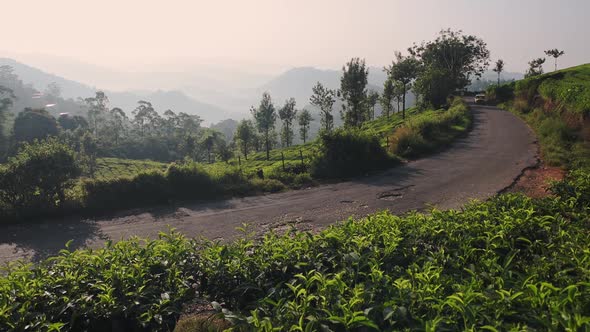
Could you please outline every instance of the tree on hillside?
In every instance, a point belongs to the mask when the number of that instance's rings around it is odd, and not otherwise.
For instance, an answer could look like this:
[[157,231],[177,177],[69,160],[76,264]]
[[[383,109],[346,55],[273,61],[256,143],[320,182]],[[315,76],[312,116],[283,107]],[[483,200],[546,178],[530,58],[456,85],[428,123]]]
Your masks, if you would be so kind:
[[146,101],[140,100],[137,106],[132,113],[134,116],[133,120],[136,126],[139,133],[140,137],[144,137],[153,127],[159,117],[158,113],[156,112],[151,103]]
[[472,77],[480,77],[489,65],[489,51],[485,42],[481,39],[472,35],[464,35],[462,31],[454,31],[447,29],[440,32],[438,37],[433,41],[423,42],[408,49],[411,55],[420,61],[422,69],[419,73],[414,91],[421,95],[422,101],[435,107],[439,107],[445,104],[448,97],[454,92],[462,89],[470,83]]
[[101,91],[97,91],[95,94],[95,97],[86,98],[84,100],[87,105],[88,109],[88,119],[90,126],[91,130],[95,136],[98,136],[101,122],[105,117],[108,110],[108,104],[109,100],[105,93]]
[[262,97],[262,99],[258,108],[252,107],[251,112],[253,116],[257,126],[259,132],[261,133],[265,147],[267,160],[271,159],[270,158],[270,150],[272,145],[272,141],[274,133],[274,129],[277,116],[276,111],[269,93],[265,92]]
[[98,145],[97,139],[89,132],[85,132],[81,139],[81,157],[82,163],[85,167],[87,175],[94,177],[95,173],[97,169]]
[[321,120],[320,118],[322,128],[324,131],[329,132],[333,129],[333,125],[334,125],[332,112],[335,101],[335,91],[325,88],[320,82],[316,82],[318,83],[312,88],[313,94],[310,98],[310,103],[320,109]]
[[109,111],[109,121],[110,123],[109,127],[115,145],[118,145],[122,135],[125,131],[125,124],[128,120],[128,119],[125,113],[121,108],[115,107]]
[[306,143],[309,131],[309,126],[311,122],[313,119],[310,112],[308,110],[304,109],[303,109],[298,118],[298,122],[299,126],[300,136],[304,144]]
[[365,59],[353,58],[342,68],[342,73],[340,89],[338,93],[344,103],[342,105],[341,116],[346,127],[360,127],[367,119],[367,114],[366,110],[368,69],[366,68]]
[[220,132],[207,128],[205,128],[202,134],[201,139],[201,144],[207,151],[208,164],[212,162],[211,155],[214,148],[219,145],[222,140],[223,142],[223,136]]
[[247,161],[250,147],[253,147],[256,134],[252,121],[248,120],[241,120],[236,130],[236,134],[234,137],[237,141],[237,143]]
[[380,96],[378,92],[376,91],[370,90],[367,96],[367,110],[369,113],[368,117],[370,120],[374,120],[375,116],[375,106],[377,105]]
[[200,126],[203,120],[197,115],[192,115],[182,112],[180,112],[177,117],[177,125],[180,131],[182,136],[191,135],[195,135],[199,132],[201,128]]
[[565,52],[557,49],[551,49],[544,51],[545,54],[554,58],[554,69],[556,72],[557,68],[557,59],[561,56],[565,54]]
[[382,109],[382,116],[385,115],[389,119],[391,113],[393,109],[392,103],[394,99],[395,95],[395,87],[392,79],[388,78],[384,83],[384,90],[379,99]]
[[282,128],[281,136],[283,144],[283,146],[288,147],[292,144],[293,138],[292,122],[295,118],[297,113],[296,107],[296,102],[294,98],[290,98],[290,99],[286,101],[284,106],[279,110],[279,117],[283,123]]
[[495,63],[495,68],[494,66],[493,71],[497,73],[498,77],[497,80],[497,84],[499,87],[500,83],[500,76],[502,71],[503,73],[504,66],[504,62],[502,59],[498,59]]
[[399,87],[401,87],[401,92],[400,96],[402,104],[403,119],[405,119],[406,101],[406,96],[411,86],[411,82],[418,76],[420,65],[419,61],[413,57],[405,57],[399,52],[395,52],[396,59],[386,70],[390,79],[395,82],[397,82]]
[[168,137],[171,137],[175,135],[177,127],[178,127],[178,119],[176,115],[172,110],[169,109],[164,112],[163,117],[163,121],[164,131]]
[[58,119],[59,124],[63,130],[68,130],[73,131],[79,128],[86,129],[88,128],[88,124],[87,120],[83,116],[77,115],[73,116],[69,115],[61,115]]
[[18,114],[13,125],[13,137],[16,143],[21,142],[31,142],[36,139],[44,139],[49,136],[57,136],[59,133],[59,127],[55,118],[44,109],[35,109],[27,108]]
[[536,76],[540,75],[544,73],[543,69],[543,65],[547,59],[543,58],[536,58],[538,59],[534,59],[529,62],[528,61],[529,67],[529,68],[525,74],[525,78]]

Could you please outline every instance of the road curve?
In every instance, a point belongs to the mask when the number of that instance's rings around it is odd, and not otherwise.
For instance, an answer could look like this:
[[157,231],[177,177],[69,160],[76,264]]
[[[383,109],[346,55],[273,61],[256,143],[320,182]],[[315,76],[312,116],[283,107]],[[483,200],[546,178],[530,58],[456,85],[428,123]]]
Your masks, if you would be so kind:
[[0,263],[21,258],[35,260],[57,253],[67,241],[72,240],[71,248],[100,246],[108,239],[116,241],[135,235],[143,237],[154,237],[161,231],[173,227],[188,236],[204,236],[210,238],[231,239],[240,233],[235,229],[245,223],[251,224],[252,231],[260,232],[272,229],[283,229],[293,225],[301,229],[317,229],[352,216],[362,216],[379,210],[388,209],[396,214],[432,206],[443,208],[455,208],[471,199],[486,199],[507,187],[527,168],[537,164],[537,149],[534,135],[527,125],[512,114],[493,107],[473,105],[474,127],[466,137],[458,140],[447,150],[429,157],[417,160],[375,175],[359,178],[351,181],[288,192],[205,203],[188,204],[154,208],[150,210],[131,211],[108,218],[89,220],[50,220],[23,226],[8,226],[0,228]]

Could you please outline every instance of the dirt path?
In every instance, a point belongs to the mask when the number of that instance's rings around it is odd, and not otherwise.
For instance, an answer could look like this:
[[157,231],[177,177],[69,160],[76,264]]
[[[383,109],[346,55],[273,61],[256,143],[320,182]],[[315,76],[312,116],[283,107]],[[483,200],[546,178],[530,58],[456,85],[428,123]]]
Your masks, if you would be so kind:
[[210,238],[231,239],[240,233],[235,229],[245,223],[251,224],[251,231],[261,232],[273,229],[284,229],[293,224],[300,229],[318,229],[351,216],[362,216],[379,210],[388,209],[396,214],[432,206],[443,208],[457,207],[471,199],[485,199],[510,185],[525,169],[537,163],[535,137],[526,125],[512,114],[493,107],[473,106],[474,118],[474,128],[467,137],[459,140],[447,151],[372,176],[359,178],[352,181],[306,189],[262,196],[239,198],[216,202],[159,207],[147,210],[132,211],[109,218],[90,220],[63,220],[41,221],[35,225],[0,227],[0,263],[21,258],[36,260],[58,252],[68,240],[72,240],[71,249],[85,246],[98,247],[107,239],[115,241],[135,235],[143,237],[155,237],[161,231],[173,227],[189,236],[204,236]]

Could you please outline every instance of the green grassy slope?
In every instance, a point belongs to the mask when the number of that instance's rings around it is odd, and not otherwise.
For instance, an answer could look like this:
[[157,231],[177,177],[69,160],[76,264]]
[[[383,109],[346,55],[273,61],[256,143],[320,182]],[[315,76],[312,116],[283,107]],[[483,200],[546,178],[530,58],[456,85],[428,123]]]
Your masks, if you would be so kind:
[[534,77],[525,79],[498,87],[492,87],[487,91],[493,102],[500,103],[500,106],[515,113],[525,120],[535,131],[538,136],[543,160],[549,165],[570,168],[590,166],[590,122],[588,118],[590,114],[590,64],[585,64]]

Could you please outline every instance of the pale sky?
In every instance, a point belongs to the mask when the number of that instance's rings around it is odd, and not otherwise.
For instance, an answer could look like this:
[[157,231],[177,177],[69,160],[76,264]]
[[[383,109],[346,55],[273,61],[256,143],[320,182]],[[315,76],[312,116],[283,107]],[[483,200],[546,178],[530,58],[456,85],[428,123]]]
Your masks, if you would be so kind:
[[487,0],[435,0],[421,1],[371,0],[359,1],[337,0],[209,0],[93,0],[0,0],[0,7],[2,11],[0,53],[31,53],[66,57],[105,67],[145,69],[154,64],[192,62],[237,65],[247,63],[263,66],[313,66],[336,69],[353,56],[364,57],[370,65],[382,66],[391,62],[394,50],[404,50],[414,42],[433,38],[440,29],[449,27],[482,37],[488,44],[493,59],[504,58],[508,71],[524,71],[530,58],[544,56],[543,50],[550,48],[564,49],[567,54],[559,60],[562,67],[590,62],[590,26],[588,19],[590,0]]

